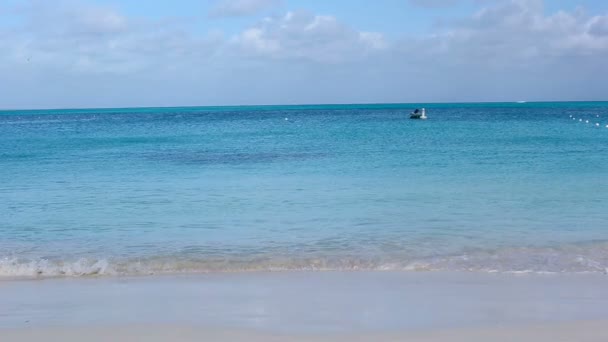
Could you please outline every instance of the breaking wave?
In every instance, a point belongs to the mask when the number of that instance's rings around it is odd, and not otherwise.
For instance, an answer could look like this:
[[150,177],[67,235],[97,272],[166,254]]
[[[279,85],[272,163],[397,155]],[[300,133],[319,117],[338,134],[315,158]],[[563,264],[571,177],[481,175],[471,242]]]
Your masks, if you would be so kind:
[[138,259],[107,259],[84,258],[72,260],[24,259],[10,257],[0,258],[0,279],[25,278],[80,277],[119,276],[135,276],[169,274],[183,274],[225,272],[267,272],[290,271],[453,271],[519,273],[608,273],[608,242],[591,244],[536,248],[528,247],[506,248],[495,250],[470,250],[465,253],[443,256],[420,258],[411,258],[394,256],[374,257],[333,256],[329,257],[267,256],[263,257],[212,259],[191,257],[158,257]]

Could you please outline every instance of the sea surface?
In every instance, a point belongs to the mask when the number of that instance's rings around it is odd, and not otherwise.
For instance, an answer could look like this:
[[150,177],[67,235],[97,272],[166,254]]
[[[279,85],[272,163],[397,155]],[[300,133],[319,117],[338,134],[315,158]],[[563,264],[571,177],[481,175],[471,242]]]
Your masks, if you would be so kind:
[[[103,276],[213,272],[327,270],[469,271],[482,272],[608,272],[608,102],[568,103],[416,104],[158,108],[0,111],[0,280],[17,277]],[[410,110],[425,105],[429,120],[408,120]]]

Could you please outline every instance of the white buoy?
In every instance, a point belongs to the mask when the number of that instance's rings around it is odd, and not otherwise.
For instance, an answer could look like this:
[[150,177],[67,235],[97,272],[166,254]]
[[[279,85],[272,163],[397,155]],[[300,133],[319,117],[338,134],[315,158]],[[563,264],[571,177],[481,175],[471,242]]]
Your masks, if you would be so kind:
[[572,118],[572,115],[569,115],[570,118]]
[[586,120],[585,123],[589,123],[589,120]]
[[601,125],[598,123],[596,123],[595,126],[598,127]]
[[286,118],[283,120],[287,121],[290,119]]
[[579,122],[582,122],[582,119],[579,119]]
[[599,118],[599,114],[595,116],[597,117],[598,118]]

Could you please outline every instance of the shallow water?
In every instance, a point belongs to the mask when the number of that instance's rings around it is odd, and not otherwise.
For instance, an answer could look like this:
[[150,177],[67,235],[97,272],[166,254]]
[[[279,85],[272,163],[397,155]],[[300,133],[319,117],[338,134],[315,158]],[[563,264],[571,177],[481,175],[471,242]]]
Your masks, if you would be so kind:
[[0,276],[42,276],[268,270],[466,270],[512,272],[606,272],[608,258],[608,103],[457,104],[425,105],[430,119],[424,122],[406,119],[413,105],[230,107],[23,111],[0,111]]

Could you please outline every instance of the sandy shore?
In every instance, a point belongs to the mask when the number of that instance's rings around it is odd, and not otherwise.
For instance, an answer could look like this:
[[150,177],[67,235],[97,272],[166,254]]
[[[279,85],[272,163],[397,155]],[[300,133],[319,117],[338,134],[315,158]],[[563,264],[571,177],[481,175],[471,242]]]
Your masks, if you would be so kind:
[[284,273],[217,274],[204,275],[131,278],[67,279],[20,281],[0,281],[0,341],[8,341],[217,341],[520,341],[608,341],[608,277],[604,275],[512,275],[468,273],[366,272],[288,272]]
[[14,331],[8,330],[1,331],[2,341],[36,342],[41,341],[49,342],[108,341],[148,341],[152,342],[169,341],[181,342],[198,341],[218,341],[287,342],[364,341],[376,342],[383,341],[441,342],[445,341],[458,342],[484,342],[488,341],[499,342],[523,341],[546,342],[570,341],[575,342],[603,342],[608,340],[608,321],[594,321],[522,327],[452,330],[428,332],[409,332],[386,334],[378,333],[306,335],[302,334],[277,334],[241,331],[223,331],[185,326],[142,326],[94,328],[52,329],[23,329]]

